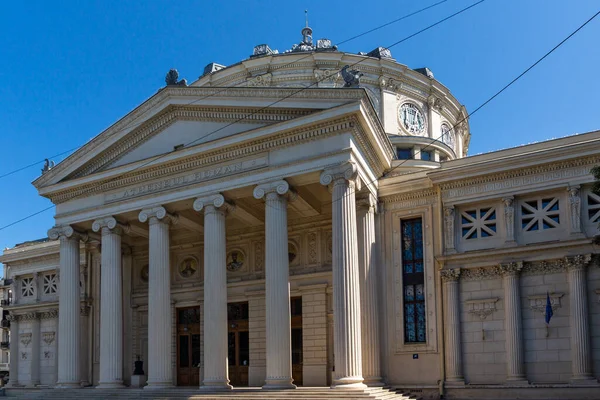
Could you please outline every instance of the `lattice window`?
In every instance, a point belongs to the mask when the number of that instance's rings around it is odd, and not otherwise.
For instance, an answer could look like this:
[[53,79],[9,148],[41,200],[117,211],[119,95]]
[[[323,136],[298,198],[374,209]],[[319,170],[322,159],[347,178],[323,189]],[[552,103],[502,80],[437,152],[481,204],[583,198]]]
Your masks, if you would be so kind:
[[28,277],[30,278],[22,278],[21,283],[21,293],[22,297],[27,297],[34,296],[35,292],[34,278],[32,277]]
[[402,260],[403,276],[404,308],[404,335],[406,343],[422,343],[426,342],[426,319],[424,277],[423,242],[422,219],[417,217],[417,219],[405,220],[401,221],[402,239]]
[[497,217],[495,208],[482,208],[478,209],[461,211],[461,234],[463,239],[474,239],[491,237],[496,236],[497,230]]
[[556,228],[560,226],[560,219],[559,198],[544,198],[523,202],[521,205],[521,221],[522,229],[526,232],[538,231]]
[[588,221],[592,223],[600,223],[600,197],[592,193],[588,193],[587,198]]
[[58,288],[58,284],[57,275],[53,273],[51,274],[47,274],[43,276],[43,294],[47,295],[49,294],[53,294],[57,293]]

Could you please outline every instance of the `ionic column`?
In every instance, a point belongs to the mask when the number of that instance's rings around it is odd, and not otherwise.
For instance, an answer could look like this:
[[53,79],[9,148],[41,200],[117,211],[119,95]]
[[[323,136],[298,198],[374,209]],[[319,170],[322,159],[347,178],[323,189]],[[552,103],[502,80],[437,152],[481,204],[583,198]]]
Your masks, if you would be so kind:
[[523,267],[523,262],[517,262],[515,263],[503,264],[499,266],[501,272],[503,276],[505,323],[506,356],[507,360],[507,383],[512,384],[528,384],[525,373],[524,364],[523,337],[521,311],[520,291],[519,274]]
[[267,357],[266,361],[267,367],[264,389],[293,389],[297,387],[292,383],[291,346],[291,325],[289,275],[288,235],[287,226],[287,196],[290,192],[289,184],[285,180],[281,180],[260,185],[255,188],[253,194],[256,199],[265,198],[265,249],[266,329]]
[[157,389],[173,386],[173,379],[171,357],[172,345],[171,316],[170,269],[170,250],[169,223],[177,223],[177,217],[168,213],[163,206],[156,207],[142,210],[138,216],[141,223],[149,222],[149,256],[148,311],[148,382],[144,389]]
[[116,388],[123,387],[122,365],[123,355],[123,329],[122,306],[122,269],[121,246],[122,225],[118,223],[113,216],[93,221],[92,228],[95,233],[101,231],[102,236],[101,243],[101,271],[100,294],[100,360],[99,383],[97,388]]
[[60,340],[58,344],[58,376],[56,388],[80,388],[80,349],[79,345],[80,339],[80,270],[80,239],[88,237],[76,232],[69,226],[54,227],[48,231],[49,238],[53,240],[60,239],[60,266],[58,336]]
[[228,345],[227,308],[226,243],[225,218],[227,213],[233,206],[226,201],[221,194],[195,199],[193,206],[195,211],[204,211],[204,323],[204,377],[202,389],[209,390],[229,390],[233,387],[229,384],[228,371]]
[[337,167],[326,170],[321,174],[320,181],[322,185],[331,185],[332,195],[332,259],[333,281],[334,335],[334,346],[335,368],[332,387],[367,387],[363,384],[361,346],[360,289],[359,284],[355,193],[359,188],[358,172],[356,165],[352,162],[347,162]]
[[10,336],[9,340],[10,350],[10,361],[9,365],[10,377],[7,387],[19,387],[19,359],[20,355],[19,342],[19,316],[12,313],[7,316],[7,320],[10,321]]
[[88,303],[81,305],[80,310],[81,332],[81,337],[82,337],[80,349],[81,353],[80,363],[81,377],[81,386],[84,387],[91,385],[91,380],[89,372],[90,361],[90,347],[91,341],[89,325],[90,317],[89,319],[90,310],[90,306]]
[[40,315],[36,312],[32,312],[25,317],[30,320],[31,328],[31,334],[32,332],[31,341],[32,349],[31,353],[30,372],[30,381],[29,386],[34,387],[40,384],[40,340],[41,342],[40,333]]
[[444,325],[445,345],[445,360],[446,382],[447,386],[451,386],[464,385],[464,379],[462,369],[462,360],[460,318],[460,305],[459,288],[460,268],[453,269],[441,270],[440,272],[443,284],[445,327]]
[[565,261],[568,271],[569,292],[570,300],[571,355],[572,355],[572,373],[571,384],[588,384],[596,382],[592,375],[592,370],[590,344],[590,334],[588,316],[586,275],[586,268],[591,260],[591,254],[570,257],[566,257]]
[[357,213],[358,255],[360,284],[362,343],[362,370],[365,384],[369,386],[382,386],[380,367],[380,357],[379,328],[378,324],[379,316],[377,296],[377,277],[375,252],[374,248],[376,243],[375,236],[375,212],[376,202],[373,196],[369,195],[357,201]]

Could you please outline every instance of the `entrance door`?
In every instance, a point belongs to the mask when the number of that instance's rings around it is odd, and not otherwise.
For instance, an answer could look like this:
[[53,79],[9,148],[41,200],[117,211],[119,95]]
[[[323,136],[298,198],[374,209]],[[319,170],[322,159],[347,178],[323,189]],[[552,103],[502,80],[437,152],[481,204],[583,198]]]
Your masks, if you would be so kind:
[[294,297],[290,299],[291,307],[291,335],[292,357],[292,373],[293,383],[299,386],[303,386],[303,347],[302,334],[303,336],[302,327],[302,297]]
[[181,386],[199,386],[200,348],[200,309],[196,307],[177,309],[177,384]]
[[248,386],[249,347],[248,310],[248,302],[241,302],[239,303],[232,303],[228,304],[228,360],[230,385],[234,386]]

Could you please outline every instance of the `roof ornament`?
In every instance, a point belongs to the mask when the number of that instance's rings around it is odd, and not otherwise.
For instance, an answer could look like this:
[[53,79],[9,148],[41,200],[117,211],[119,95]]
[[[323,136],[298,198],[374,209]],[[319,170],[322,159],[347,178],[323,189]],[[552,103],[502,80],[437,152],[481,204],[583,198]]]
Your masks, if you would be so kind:
[[47,159],[45,159],[44,165],[41,171],[42,173],[42,175],[51,170],[55,165],[54,161]]
[[361,76],[362,78],[363,74],[363,73],[357,70],[349,70],[349,65],[345,65],[341,70],[341,74],[345,82],[344,88],[345,87],[351,87],[355,88],[359,87],[360,82],[359,81]]
[[325,51],[324,50],[334,51],[337,50],[337,46],[333,46],[330,40],[325,38],[317,40],[316,46],[313,41],[313,30],[309,27],[308,22],[308,10],[305,10],[305,27],[301,30],[302,38],[302,42],[298,44],[294,44],[291,49],[285,51],[285,53],[296,52]]
[[166,74],[165,81],[167,86],[177,85],[180,86],[187,86],[187,81],[186,79],[178,80],[179,76],[177,69],[170,69],[168,73]]

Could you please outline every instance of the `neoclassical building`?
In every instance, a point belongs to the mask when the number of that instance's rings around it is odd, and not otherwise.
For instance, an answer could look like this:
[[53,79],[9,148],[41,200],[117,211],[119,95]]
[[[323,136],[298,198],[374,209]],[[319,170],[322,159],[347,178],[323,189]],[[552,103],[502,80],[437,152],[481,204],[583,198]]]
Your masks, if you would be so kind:
[[[591,168],[600,163],[600,131],[467,157],[471,137],[465,108],[426,68],[414,70],[397,62],[384,47],[356,55],[340,51],[325,39],[313,41],[311,28],[304,28],[302,42],[282,54],[260,44],[248,59],[227,67],[211,62],[198,79],[189,85],[171,71],[166,86],[56,166],[46,169],[32,184],[56,205],[55,223],[45,240],[25,243],[4,251],[0,260],[6,267],[5,302],[10,324],[10,387],[111,388],[145,384],[147,389],[191,385],[208,391],[250,386],[287,390],[300,386],[355,388],[386,385],[431,398],[533,397],[599,398],[600,394],[600,274],[593,242],[600,220],[600,197],[592,192]],[[143,361],[143,372],[132,373],[135,360]],[[547,308],[553,311],[546,325]]]

